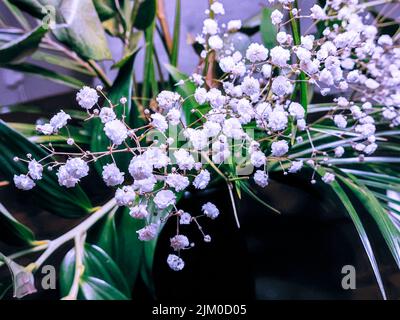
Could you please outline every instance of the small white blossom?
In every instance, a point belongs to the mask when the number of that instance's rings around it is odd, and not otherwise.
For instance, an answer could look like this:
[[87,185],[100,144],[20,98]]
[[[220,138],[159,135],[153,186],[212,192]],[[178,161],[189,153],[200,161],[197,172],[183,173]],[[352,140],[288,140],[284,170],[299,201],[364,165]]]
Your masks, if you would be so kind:
[[218,24],[215,20],[211,19],[205,19],[203,23],[203,33],[206,34],[211,35],[215,35],[218,31]]
[[195,161],[193,157],[189,152],[184,149],[180,149],[176,151],[175,150],[174,155],[177,164],[181,170],[189,170],[193,169],[194,165],[195,165]]
[[287,62],[290,58],[290,51],[279,46],[272,48],[270,54],[272,63],[277,65],[281,67],[283,67],[287,65]]
[[261,170],[257,170],[254,174],[253,178],[256,184],[263,188],[267,186],[268,184],[268,176],[265,172]]
[[177,256],[173,254],[170,254],[167,259],[167,262],[170,268],[175,271],[180,271],[184,268],[185,264],[183,260]]
[[322,181],[328,184],[333,183],[331,182],[335,181],[335,175],[331,173],[327,173],[329,172],[325,173],[323,177],[322,176]]
[[176,251],[178,251],[187,247],[189,247],[190,244],[188,239],[186,236],[182,235],[177,235],[170,239],[170,244],[172,248]]
[[164,209],[171,205],[175,204],[176,198],[175,194],[172,191],[168,190],[162,190],[158,192],[154,198],[154,202],[157,206],[160,209]]
[[141,156],[136,156],[131,159],[128,169],[129,172],[133,178],[139,180],[148,178],[152,175],[153,169],[152,165],[147,160],[145,157],[140,155]]
[[272,24],[276,25],[281,23],[283,18],[283,14],[278,10],[277,9],[275,10],[271,13],[271,18]]
[[210,218],[213,219],[217,218],[219,214],[219,210],[218,209],[213,203],[209,202],[208,202],[202,206],[202,210],[205,215]]
[[48,123],[49,124],[38,125],[36,126],[36,130],[46,135],[52,135],[50,134],[54,133],[54,128]]
[[59,112],[50,119],[50,124],[53,128],[53,132],[57,132],[59,130],[63,127],[67,125],[67,121],[71,119],[71,116],[67,114],[62,110]]
[[180,221],[179,223],[183,225],[187,225],[190,224],[192,218],[190,214],[186,212],[183,212],[180,216]]
[[214,35],[209,38],[208,43],[211,49],[218,50],[222,49],[223,47],[223,41],[218,35]]
[[334,117],[334,121],[335,125],[339,128],[342,129],[346,128],[347,124],[347,120],[346,119],[343,115],[339,114],[340,115],[335,115]]
[[156,100],[160,108],[161,108],[167,111],[171,109],[172,108],[179,108],[180,104],[181,97],[178,93],[165,90],[160,92],[157,96]]
[[129,213],[133,218],[140,219],[144,219],[148,217],[149,213],[145,204],[140,204],[130,208],[130,212]]
[[279,140],[281,141],[276,141],[271,144],[271,151],[272,156],[279,157],[283,156],[284,155],[288,152],[289,149],[287,141],[283,140]]
[[268,49],[263,46],[263,45],[256,43],[251,43],[246,52],[246,58],[252,63],[260,62],[265,61],[268,57]]
[[225,11],[222,3],[219,2],[215,2],[211,4],[210,9],[216,14],[224,15],[225,13]]
[[303,165],[303,161],[299,160],[300,161],[293,161],[291,164],[290,168],[288,170],[289,173],[296,173],[302,169]]
[[104,166],[103,165],[102,177],[107,186],[114,186],[122,184],[124,180],[124,173],[120,171],[116,164],[115,163],[111,163]]
[[224,122],[223,128],[223,132],[227,137],[235,139],[240,139],[243,137],[244,133],[242,126],[240,122],[237,118],[230,118]]
[[149,241],[153,239],[158,235],[159,225],[158,223],[152,223],[147,226],[137,231],[139,240],[144,241]]
[[92,88],[85,86],[81,89],[80,89],[76,96],[76,99],[79,105],[83,108],[88,110],[92,108],[98,101],[99,96],[98,95],[96,90]]
[[254,167],[258,168],[265,165],[266,163],[266,158],[263,152],[259,151],[256,151],[252,153],[250,157],[250,160]]
[[335,148],[334,151],[335,157],[339,158],[342,157],[345,151],[343,147],[341,146],[339,146]]
[[241,20],[230,20],[227,25],[227,30],[231,32],[234,31],[240,30],[242,26],[242,24]]
[[273,93],[277,95],[278,96],[283,96],[292,92],[293,88],[292,84],[290,82],[286,77],[282,76],[278,76],[273,80],[271,88]]
[[189,179],[185,176],[178,174],[174,173],[170,173],[169,175],[168,173],[166,180],[165,180],[168,185],[173,188],[178,192],[183,190],[187,188],[189,185]]
[[132,186],[124,186],[121,188],[116,189],[115,198],[117,205],[122,206],[128,206],[133,203],[136,197],[136,194]]
[[293,116],[296,120],[300,119],[303,119],[305,115],[305,111],[302,105],[296,102],[291,102],[288,109],[291,116]]
[[288,121],[288,119],[286,113],[278,109],[275,109],[270,113],[269,118],[268,125],[271,130],[276,131],[280,131],[285,129],[287,125]]
[[36,180],[38,180],[42,179],[43,166],[35,160],[30,160],[28,166],[29,171],[29,175],[32,179]]
[[109,107],[103,107],[100,112],[99,115],[100,118],[102,123],[104,123],[104,124],[113,120],[116,119],[116,115],[113,109]]
[[193,182],[193,186],[194,185],[196,189],[205,189],[207,186],[210,180],[210,174],[208,170],[204,169],[205,170],[201,170],[201,171],[196,177]]
[[104,129],[106,136],[111,140],[113,144],[118,145],[122,144],[124,142],[128,135],[128,131],[126,127],[121,121],[116,119],[108,122],[105,124]]
[[164,132],[167,130],[168,126],[168,124],[165,118],[162,114],[158,113],[155,113],[151,115],[152,120],[151,124],[157,129],[162,132]]
[[30,190],[36,185],[35,183],[29,176],[21,174],[22,175],[14,175],[14,176],[13,180],[15,185],[18,189],[25,190],[25,191]]

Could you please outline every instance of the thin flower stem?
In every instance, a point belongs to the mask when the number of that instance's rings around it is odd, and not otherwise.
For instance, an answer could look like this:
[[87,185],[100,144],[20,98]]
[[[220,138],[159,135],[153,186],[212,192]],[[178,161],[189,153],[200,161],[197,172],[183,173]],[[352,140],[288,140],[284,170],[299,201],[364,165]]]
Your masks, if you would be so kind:
[[43,253],[34,263],[33,270],[37,270],[49,257],[55,251],[62,245],[74,238],[78,235],[84,233],[89,229],[100,219],[109,212],[112,208],[116,206],[116,200],[113,198],[110,200],[98,210],[77,226],[72,229],[63,235],[49,242],[47,249]]

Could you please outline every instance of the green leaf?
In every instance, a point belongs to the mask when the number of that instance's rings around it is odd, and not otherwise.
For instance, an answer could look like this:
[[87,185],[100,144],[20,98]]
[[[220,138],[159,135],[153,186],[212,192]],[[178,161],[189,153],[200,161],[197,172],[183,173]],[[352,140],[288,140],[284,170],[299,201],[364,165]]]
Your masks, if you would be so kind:
[[[299,78],[300,82],[296,83],[296,87],[299,87],[300,89],[300,102],[304,109],[307,114],[308,104],[308,91],[306,79],[306,76],[304,72],[300,72]],[[301,39],[300,24],[299,20],[294,18],[292,12],[290,10],[291,25],[294,42],[295,45],[300,45],[301,43]],[[297,10],[297,1],[296,4],[295,2]],[[295,93],[297,88],[295,88]]]
[[240,181],[240,186],[244,191],[247,194],[255,200],[257,201],[270,210],[276,213],[280,214],[281,212],[275,208],[268,204],[257,196],[253,190],[252,190],[248,184],[249,183],[242,180],[237,180]]
[[24,16],[22,12],[13,4],[8,0],[3,0],[3,2],[4,4],[13,15],[18,22],[25,30],[29,30],[31,28],[27,20]]
[[31,245],[35,238],[33,232],[29,228],[25,226],[14,218],[11,214],[4,206],[1,202],[0,205],[0,224],[1,228],[0,239],[5,242],[12,245]]
[[146,50],[144,58],[144,70],[142,92],[142,98],[150,98],[158,93],[157,80],[155,76],[154,59],[154,40],[155,20],[145,31]]
[[384,209],[372,192],[364,185],[358,179],[351,175],[349,175],[350,179],[346,178],[342,176],[338,175],[338,177],[355,195],[363,205],[370,214],[375,221],[385,241],[395,260],[398,267],[400,268],[400,232],[397,228],[393,223],[388,214],[385,208]]
[[20,61],[24,58],[32,54],[38,47],[42,39],[45,35],[47,33],[47,29],[40,25],[32,31],[17,38],[16,39],[5,44],[0,47],[0,64],[11,63],[15,63]]
[[276,45],[276,41],[277,29],[272,23],[271,16],[273,10],[265,7],[262,11],[262,19],[260,27],[260,31],[263,42],[266,48],[270,49],[274,47]]
[[51,54],[42,50],[37,50],[31,57],[33,60],[46,62],[46,63],[50,64],[66,69],[71,70],[87,75],[94,77],[96,74],[84,68],[78,63],[73,60],[59,55]]
[[[58,40],[64,43],[79,55],[88,59],[98,60],[111,59],[112,56],[108,46],[105,33],[95,8],[91,0],[63,0],[59,7],[56,7],[56,19],[57,27],[52,30]],[[62,25],[66,25],[66,27],[59,27]]]
[[[338,197],[350,216],[361,240],[369,260],[378,283],[382,296],[386,301],[386,294],[381,276],[377,262],[368,237],[364,227],[360,219],[358,214],[346,193],[337,181],[335,181],[329,184]],[[321,166],[317,171],[319,175],[323,176],[326,172]]]
[[115,1],[111,0],[93,0],[93,3],[100,18],[102,22],[103,21],[107,20],[116,15]]
[[144,221],[132,218],[129,214],[129,208],[121,208],[116,211],[110,212],[103,224],[102,228],[98,234],[97,244],[109,254],[120,268],[130,286],[133,286],[139,273],[143,257],[143,242],[138,239],[136,231],[144,227],[145,225]]
[[173,38],[173,45],[171,54],[171,58],[170,60],[172,65],[176,67],[178,62],[179,51],[180,31],[181,11],[181,0],[176,0],[175,9],[174,31]]
[[[82,262],[84,266],[84,270],[80,282],[80,286],[79,297],[88,300],[97,295],[104,296],[110,294],[109,298],[120,299],[125,299],[130,297],[130,289],[120,269],[108,254],[104,250],[97,246],[89,244],[85,244]],[[60,269],[60,287],[62,296],[66,296],[69,292],[73,281],[75,270],[75,249],[73,248],[65,256]],[[93,295],[93,290],[96,291],[96,295]],[[101,282],[92,279],[102,280]],[[102,292],[105,290],[110,292]],[[98,297],[95,299],[102,299]]]
[[[134,62],[137,51],[135,51],[127,58],[123,60],[123,62],[119,63],[120,70],[117,77],[112,86],[108,95],[109,100],[114,104],[118,104],[121,97],[125,97],[127,101],[125,108],[125,112],[126,118],[131,125],[135,126],[141,124],[137,109],[132,107],[132,101],[133,81],[132,77]],[[93,124],[93,132],[91,144],[91,150],[96,152],[101,151],[106,151],[110,144],[109,140],[106,136],[103,130],[104,125],[101,123],[100,119],[94,119]],[[126,168],[129,161],[127,153],[121,153],[113,155],[120,168]],[[102,167],[110,161],[106,156],[97,161],[95,165],[98,172],[102,173]],[[120,118],[124,111],[122,106],[115,107],[116,115]]]
[[134,23],[134,27],[140,30],[144,30],[148,28],[153,22],[155,20],[156,10],[156,0],[137,0],[142,2],[139,7],[139,9],[136,17]]
[[99,60],[110,59],[112,58],[107,42],[104,30],[92,0],[11,0],[11,2],[21,9],[38,18],[43,18],[49,14],[47,9],[51,7],[55,9],[55,17],[48,16],[50,19],[55,18],[56,25],[52,31],[55,36],[58,40],[66,45],[79,55],[87,59]]
[[44,5],[48,4],[52,1],[40,0],[7,0],[16,6],[23,11],[24,11],[37,18],[41,18],[44,16],[43,7]]
[[80,286],[81,291],[83,297],[87,300],[129,300],[129,298],[122,293],[117,289],[106,282],[100,279],[92,277],[82,279]]
[[[79,217],[91,211],[92,207],[87,196],[79,186],[74,188],[67,189],[59,186],[55,173],[43,170],[43,179],[37,182],[37,186],[30,191],[34,195],[37,201],[37,205],[55,214],[66,217]],[[0,153],[0,171],[8,180],[12,180],[14,174],[26,174],[28,170],[26,165],[21,161],[16,162],[12,159],[16,156],[24,159],[29,152],[34,159],[42,159],[48,154],[42,149],[11,128],[4,122],[0,120]]]
[[44,78],[63,85],[76,89],[82,88],[85,84],[79,80],[69,76],[61,74],[57,72],[35,65],[27,63],[17,64],[18,65],[9,64],[1,65],[2,68],[10,69],[16,71],[17,71]]

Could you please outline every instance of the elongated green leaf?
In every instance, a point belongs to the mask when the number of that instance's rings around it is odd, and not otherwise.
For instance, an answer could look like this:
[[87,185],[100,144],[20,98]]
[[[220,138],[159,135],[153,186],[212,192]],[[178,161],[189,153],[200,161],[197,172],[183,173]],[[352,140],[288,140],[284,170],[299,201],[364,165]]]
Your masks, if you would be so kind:
[[251,197],[263,205],[270,210],[276,213],[280,214],[280,211],[268,204],[257,196],[254,191],[250,188],[247,182],[240,180],[240,187]]
[[33,232],[29,228],[25,226],[14,218],[4,206],[1,202],[0,204],[0,224],[1,228],[0,239],[5,242],[14,245],[30,245],[35,239]]
[[[89,212],[92,208],[89,200],[87,196],[79,186],[74,188],[67,189],[59,186],[55,173],[43,170],[43,179],[37,182],[37,186],[30,191],[34,194],[39,206],[48,210],[53,213],[66,217],[79,217]],[[0,153],[0,171],[7,179],[12,180],[14,174],[27,174],[27,165],[20,161],[16,162],[12,159],[16,156],[24,159],[29,152],[34,159],[41,159],[47,155],[45,151],[28,140],[20,134],[6,125],[6,123],[0,120]]]
[[175,12],[174,29],[173,40],[173,44],[170,62],[171,60],[171,65],[176,67],[178,63],[179,49],[180,34],[181,14],[181,0],[176,0],[175,5]]
[[111,59],[111,54],[109,50],[104,30],[92,0],[11,0],[11,2],[23,10],[39,18],[47,17],[55,20],[56,25],[52,31],[56,38],[84,58],[98,60]]
[[[121,299],[130,297],[130,290],[120,269],[107,253],[99,247],[89,244],[85,244],[82,262],[84,266],[84,271],[81,277],[79,297],[85,299],[91,299],[91,290],[99,289],[98,294],[102,295],[109,294],[116,299]],[[62,263],[60,271],[60,280],[61,294],[66,297],[71,287],[75,272],[75,249],[71,249],[66,255]],[[98,279],[105,282],[103,283],[94,280],[96,285],[93,287],[92,278]],[[109,290],[110,292],[103,292],[103,288]]]
[[98,236],[97,244],[105,250],[115,261],[120,268],[127,280],[130,286],[133,286],[139,273],[143,258],[143,242],[138,239],[136,231],[144,227],[144,221],[132,218],[129,214],[129,210],[126,208],[121,208],[117,211],[111,212],[107,217]]
[[4,4],[13,15],[21,26],[26,30],[30,30],[30,26],[27,20],[24,16],[22,12],[13,4],[8,0],[3,0],[3,2]]
[[82,279],[80,286],[81,291],[83,297],[87,300],[128,300],[130,299],[120,291],[106,282],[100,279],[92,277]]
[[45,68],[35,65],[27,63],[17,64],[18,65],[9,64],[1,65],[2,68],[10,69],[12,70],[21,72],[40,77],[44,78],[63,85],[76,89],[82,88],[85,84],[79,80],[69,76],[61,74]]
[[42,39],[45,35],[47,33],[47,29],[40,25],[32,31],[17,38],[16,39],[5,44],[0,47],[0,64],[9,63],[13,63],[21,61],[21,60],[34,52],[38,47]]
[[81,65],[74,61],[68,58],[63,57],[59,55],[50,54],[50,53],[41,50],[37,50],[31,57],[33,60],[46,62],[46,63],[54,65],[66,69],[71,70],[87,75],[88,75],[93,77],[97,75],[93,72],[91,72],[81,66]]
[[156,12],[156,0],[142,0],[138,11],[137,16],[134,22],[134,27],[140,30],[144,30],[148,28],[153,22],[155,18]]
[[394,225],[387,212],[382,206],[370,190],[358,179],[351,175],[349,175],[351,179],[346,178],[339,175],[339,179],[353,192],[373,218],[378,226],[384,239],[394,258],[400,270],[400,232],[395,225]]
[[100,18],[102,22],[103,21],[107,20],[116,15],[115,1],[111,0],[93,0],[93,3]]
[[101,23],[94,6],[91,0],[72,0],[66,1],[64,0],[57,9],[57,13],[56,17],[58,25],[66,25],[66,27],[60,28],[58,27],[53,30],[53,32],[58,40],[64,43],[81,56],[89,59],[98,60],[111,59],[112,57],[107,42],[104,30]]
[[43,7],[44,5],[49,4],[56,4],[51,2],[57,2],[54,0],[55,1],[37,0],[7,0],[22,10],[37,18],[41,18],[44,16]]
[[[120,65],[120,70],[116,79],[108,95],[109,100],[114,104],[119,104],[120,98],[124,97],[128,100],[125,106],[125,112],[126,118],[130,124],[134,126],[139,123],[138,109],[132,107],[132,101],[133,81],[132,77],[134,61],[137,52],[133,52],[131,56],[123,61]],[[103,125],[99,119],[94,119],[93,123],[93,132],[91,144],[91,151],[106,151],[110,143],[103,130]],[[115,154],[114,158],[121,168],[126,168],[129,160],[130,160],[126,153]],[[102,168],[110,159],[103,157],[96,162],[96,168],[99,173],[102,173]],[[118,117],[121,117],[124,111],[123,106],[119,105],[115,110]]]
[[263,42],[265,46],[269,49],[273,48],[276,44],[276,42],[277,28],[272,24],[271,15],[273,10],[265,7],[262,11],[262,19],[260,27],[260,31]]
[[[386,300],[386,294],[383,283],[375,256],[368,237],[364,227],[360,219],[358,214],[346,193],[337,181],[333,181],[330,185],[333,190],[336,194],[345,208],[349,214],[350,218],[351,218],[360,238],[370,262],[383,298]],[[322,176],[327,172],[322,168],[319,168],[317,172]]]
[[144,72],[143,76],[142,97],[145,98],[150,98],[153,94],[153,96],[157,94],[157,81],[155,76],[154,59],[154,40],[155,22],[153,22],[145,31],[146,50],[144,58]]

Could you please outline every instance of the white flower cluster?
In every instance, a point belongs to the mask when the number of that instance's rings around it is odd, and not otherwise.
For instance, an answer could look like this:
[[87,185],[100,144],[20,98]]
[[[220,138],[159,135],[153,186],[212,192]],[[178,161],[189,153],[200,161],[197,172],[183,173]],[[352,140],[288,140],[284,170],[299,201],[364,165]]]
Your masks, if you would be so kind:
[[[94,153],[82,149],[62,162],[58,160],[49,164],[42,160],[37,161],[28,156],[28,174],[14,176],[15,185],[24,191],[35,187],[35,181],[42,178],[43,167],[58,168],[57,175],[59,184],[68,188],[73,187],[89,172],[89,163],[105,156],[110,162],[102,167],[102,178],[107,186],[116,187],[115,198],[118,205],[128,207],[133,218],[146,220],[146,226],[137,232],[140,240],[149,241],[157,237],[164,223],[175,216],[179,226],[192,224],[199,228],[206,243],[212,238],[203,232],[198,222],[199,217],[218,218],[219,209],[209,201],[201,206],[202,215],[194,216],[175,207],[180,195],[190,188],[201,190],[206,189],[211,180],[210,168],[223,175],[218,167],[231,162],[240,154],[246,154],[243,163],[251,165],[252,181],[264,189],[269,183],[268,163],[278,162],[286,173],[298,173],[305,165],[314,169],[323,165],[329,157],[343,157],[348,151],[370,156],[377,148],[375,133],[377,122],[400,126],[400,47],[389,35],[379,35],[377,28],[365,21],[363,5],[356,1],[329,0],[324,8],[314,5],[308,15],[301,16],[291,0],[278,0],[282,8],[272,11],[271,20],[277,29],[276,46],[269,49],[262,44],[252,43],[244,50],[240,51],[227,39],[242,27],[241,20],[233,20],[221,25],[218,18],[226,12],[221,2],[213,1],[200,33],[195,40],[204,47],[201,56],[204,60],[213,52],[223,77],[214,84],[199,71],[177,85],[192,81],[196,87],[193,97],[201,109],[192,112],[199,117],[192,123],[186,123],[182,110],[184,99],[179,93],[164,90],[154,97],[157,107],[145,112],[148,122],[142,129],[155,132],[166,141],[154,141],[145,148],[137,135],[138,128],[130,128],[123,117],[118,117],[113,105],[94,109],[102,89],[82,88],[76,96],[78,104],[87,111],[89,118],[100,118],[104,133],[110,141],[110,149]],[[307,103],[296,94],[302,84],[317,87],[322,95],[339,92],[325,116],[338,129],[326,133],[338,141],[328,150],[315,150],[310,133],[314,125],[307,123]],[[323,30],[320,37],[305,34],[295,41],[283,28],[285,14],[283,10],[290,10],[295,19],[311,19],[327,21],[339,19],[341,23],[331,24]],[[169,255],[167,261],[172,270],[179,271],[186,265],[179,254],[193,245],[185,235],[179,234],[179,227],[177,234],[169,240],[174,253]],[[38,131],[47,135],[58,133],[71,117],[62,111],[45,124],[36,126]],[[312,145],[312,156],[300,158],[291,155],[291,148],[299,143]],[[115,152],[125,152],[131,156],[128,168],[119,168],[112,155]],[[170,136],[169,128],[175,128],[187,140],[185,145],[177,143],[178,136]],[[328,168],[321,181],[332,184],[336,177]],[[352,135],[351,143],[341,143],[341,135]],[[51,156],[59,155],[54,149],[50,148]],[[73,139],[68,137],[67,143],[73,145]],[[122,98],[120,102],[124,106],[126,99]]]

